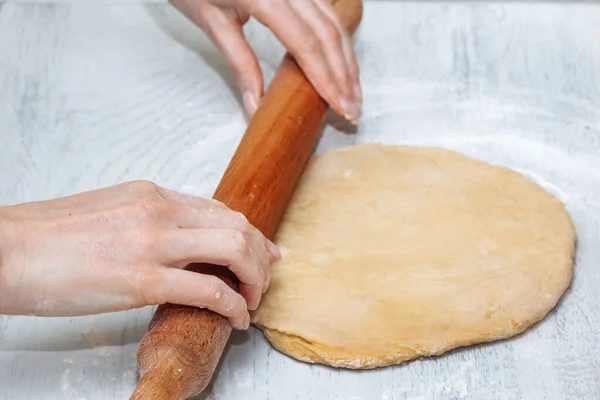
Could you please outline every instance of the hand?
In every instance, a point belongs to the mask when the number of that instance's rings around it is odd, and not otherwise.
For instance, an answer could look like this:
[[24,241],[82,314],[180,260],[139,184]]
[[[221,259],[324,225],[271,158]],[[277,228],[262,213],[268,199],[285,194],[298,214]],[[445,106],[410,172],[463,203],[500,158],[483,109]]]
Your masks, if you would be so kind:
[[[207,308],[228,317],[234,327],[245,330],[249,323],[248,309],[255,309],[268,285],[270,277],[270,264],[280,258],[276,246],[268,240],[240,214],[215,201],[182,194],[161,188],[149,182],[133,182],[53,200],[0,207],[0,313],[16,315],[69,316],[119,311],[167,302]],[[218,278],[189,271],[183,269],[192,262],[202,262],[226,266],[240,279],[240,295]]]
[[202,29],[220,49],[233,71],[243,95],[244,107],[249,115],[254,114],[263,92],[263,77],[256,57],[244,36],[242,27],[251,16],[270,29],[294,57],[307,77],[324,100],[342,116],[354,123],[358,121],[362,99],[358,67],[349,33],[341,23],[328,0],[169,0],[172,4]]

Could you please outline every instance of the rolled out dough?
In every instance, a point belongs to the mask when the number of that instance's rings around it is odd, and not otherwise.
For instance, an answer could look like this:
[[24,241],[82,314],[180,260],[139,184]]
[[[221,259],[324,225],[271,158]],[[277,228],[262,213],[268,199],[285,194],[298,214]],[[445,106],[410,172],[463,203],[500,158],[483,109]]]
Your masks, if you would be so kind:
[[540,320],[556,305],[572,278],[575,232],[570,217],[562,203],[538,185],[507,168],[490,165],[444,149],[366,144],[346,148],[313,157],[299,184],[276,237],[283,254],[283,259],[272,267],[271,286],[251,318],[275,348],[299,360],[355,369],[385,366],[424,356],[438,355],[457,347],[498,340],[516,335]]

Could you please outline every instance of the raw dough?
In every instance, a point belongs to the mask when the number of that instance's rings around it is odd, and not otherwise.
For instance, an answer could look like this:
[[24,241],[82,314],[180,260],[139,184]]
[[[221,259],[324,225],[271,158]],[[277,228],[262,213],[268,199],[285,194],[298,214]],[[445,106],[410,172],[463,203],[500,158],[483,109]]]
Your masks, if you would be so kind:
[[399,363],[422,356],[438,355],[457,347],[498,340],[516,335],[540,320],[556,305],[572,278],[575,232],[571,220],[562,203],[539,186],[507,168],[490,165],[445,149],[365,144],[334,151],[313,158],[303,176],[276,237],[276,241],[283,251],[283,259],[273,266],[270,288],[252,318],[275,348],[299,360],[349,368],[371,368]]

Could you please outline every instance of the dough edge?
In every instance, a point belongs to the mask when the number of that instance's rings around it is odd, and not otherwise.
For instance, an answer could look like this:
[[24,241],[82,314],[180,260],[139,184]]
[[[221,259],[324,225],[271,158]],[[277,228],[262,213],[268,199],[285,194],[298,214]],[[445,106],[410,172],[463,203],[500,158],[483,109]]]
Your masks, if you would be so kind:
[[376,354],[361,354],[351,350],[347,350],[341,347],[333,347],[322,343],[315,339],[304,338],[299,335],[274,329],[256,323],[252,324],[260,330],[269,343],[278,351],[299,361],[314,364],[320,364],[336,368],[342,368],[354,370],[364,370],[397,365],[410,361],[425,357],[439,356],[460,348],[496,342],[513,338],[525,332],[544,319],[555,309],[570,286],[572,279],[572,272],[565,280],[564,287],[559,295],[549,304],[544,307],[539,307],[542,311],[528,320],[520,322],[511,321],[512,330],[500,328],[497,334],[491,333],[485,335],[467,338],[435,347],[422,346],[418,347],[398,346],[384,353]]

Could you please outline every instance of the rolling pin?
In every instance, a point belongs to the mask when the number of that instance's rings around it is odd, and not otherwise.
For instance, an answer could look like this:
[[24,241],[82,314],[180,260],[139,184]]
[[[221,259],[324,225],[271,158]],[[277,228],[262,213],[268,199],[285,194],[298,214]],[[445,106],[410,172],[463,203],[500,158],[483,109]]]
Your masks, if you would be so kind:
[[[259,107],[250,121],[246,131],[213,197],[231,208],[244,214],[250,223],[271,240],[281,220],[298,181],[319,139],[327,105],[308,81],[289,52],[284,57]],[[232,331],[232,326],[226,318],[209,310],[166,303],[158,307],[140,344],[137,355],[138,370],[141,378],[130,399],[183,400],[200,394],[209,384]],[[362,0],[334,0],[333,5],[345,27],[353,34],[360,23],[362,16]],[[216,275],[237,291],[239,282],[226,268],[207,264],[192,264],[186,269]]]

